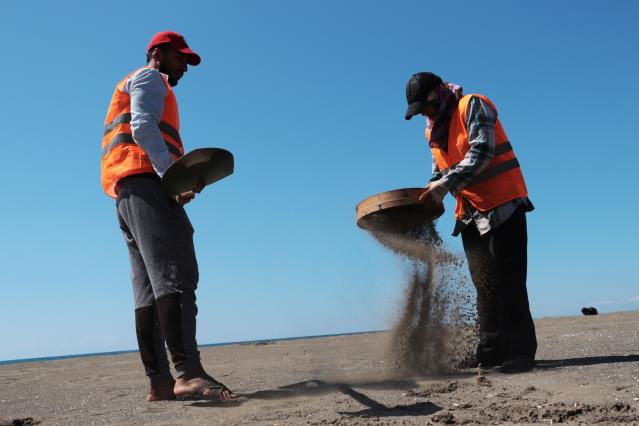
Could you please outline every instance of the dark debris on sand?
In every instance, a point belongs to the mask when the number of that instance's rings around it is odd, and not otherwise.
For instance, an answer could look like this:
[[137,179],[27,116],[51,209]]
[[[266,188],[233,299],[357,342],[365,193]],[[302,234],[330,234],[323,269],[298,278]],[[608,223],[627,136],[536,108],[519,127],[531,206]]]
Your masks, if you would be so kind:
[[26,417],[28,418],[19,418],[7,420],[0,420],[0,426],[26,426],[37,425],[41,423],[40,421],[35,420],[30,417]]

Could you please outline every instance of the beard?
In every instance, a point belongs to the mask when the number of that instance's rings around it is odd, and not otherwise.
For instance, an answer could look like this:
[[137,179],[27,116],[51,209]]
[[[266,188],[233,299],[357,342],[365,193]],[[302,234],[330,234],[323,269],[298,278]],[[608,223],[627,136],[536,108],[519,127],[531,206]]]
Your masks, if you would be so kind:
[[171,87],[175,87],[178,83],[178,79],[172,76],[171,75],[167,69],[161,63],[158,69],[160,72],[168,76],[168,82]]

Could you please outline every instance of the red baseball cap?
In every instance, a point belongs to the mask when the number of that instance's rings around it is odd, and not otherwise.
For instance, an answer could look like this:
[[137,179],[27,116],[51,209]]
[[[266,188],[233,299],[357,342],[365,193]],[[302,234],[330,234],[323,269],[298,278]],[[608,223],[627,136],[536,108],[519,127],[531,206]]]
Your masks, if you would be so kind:
[[189,48],[184,38],[181,34],[169,30],[161,32],[154,35],[147,47],[147,54],[155,47],[161,44],[171,44],[175,49],[184,54],[187,55],[187,62],[189,65],[196,66],[202,61],[199,55]]

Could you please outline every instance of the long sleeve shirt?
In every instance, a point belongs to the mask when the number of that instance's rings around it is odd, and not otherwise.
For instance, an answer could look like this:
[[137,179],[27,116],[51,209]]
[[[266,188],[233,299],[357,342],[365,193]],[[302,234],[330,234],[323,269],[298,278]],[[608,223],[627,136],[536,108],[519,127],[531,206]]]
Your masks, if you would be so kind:
[[[487,103],[480,98],[474,97],[469,101],[466,122],[469,138],[469,150],[460,162],[443,175],[433,157],[432,168],[432,177],[431,181],[440,180],[443,187],[455,194],[472,184],[473,180],[488,166],[494,157],[495,149],[495,126],[497,115],[495,110]],[[523,205],[526,211],[532,211],[534,207],[527,196],[507,202],[487,212],[480,212],[472,207],[469,203],[464,203],[465,208],[462,218],[457,221],[453,232],[454,236],[459,235],[464,228],[472,222],[474,222],[480,234],[483,235],[499,226],[509,218],[519,206]]]
[[158,125],[159,125],[163,112],[165,98],[168,92],[165,82],[166,76],[158,71],[150,68],[143,68],[133,75],[127,82],[125,88],[131,97],[131,127],[133,139],[143,150],[149,158],[156,173],[161,177],[172,163],[173,161]]

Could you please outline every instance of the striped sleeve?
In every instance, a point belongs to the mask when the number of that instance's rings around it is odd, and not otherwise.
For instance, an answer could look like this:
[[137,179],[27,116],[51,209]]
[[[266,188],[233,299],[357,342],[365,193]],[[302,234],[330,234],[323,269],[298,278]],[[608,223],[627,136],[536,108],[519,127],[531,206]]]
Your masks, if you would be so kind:
[[495,132],[496,112],[488,103],[477,97],[473,97],[469,102],[467,111],[466,124],[469,137],[469,149],[463,159],[455,166],[450,169],[442,178],[441,184],[452,192],[456,193],[469,186],[476,177],[487,167],[494,157],[495,147]]
[[433,155],[432,162],[432,169],[431,167],[432,176],[429,182],[437,181],[441,179],[443,175],[439,168],[434,156]]

